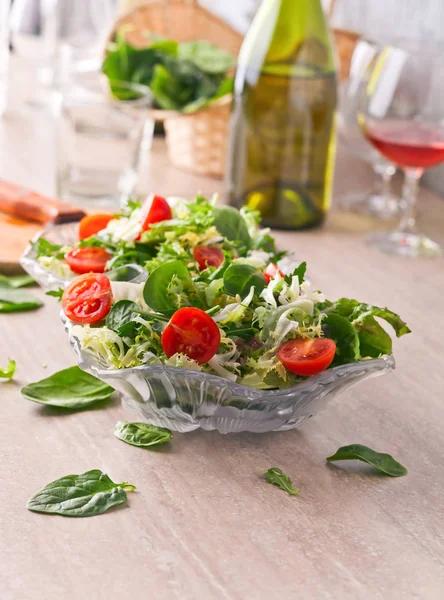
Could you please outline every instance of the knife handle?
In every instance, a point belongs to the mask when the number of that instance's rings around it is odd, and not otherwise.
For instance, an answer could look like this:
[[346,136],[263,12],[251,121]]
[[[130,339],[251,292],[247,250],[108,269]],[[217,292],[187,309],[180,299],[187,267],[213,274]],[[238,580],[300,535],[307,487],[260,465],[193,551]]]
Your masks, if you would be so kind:
[[43,224],[48,223],[54,223],[58,224],[79,221],[85,214],[85,212],[68,203],[63,203],[55,198],[47,197],[16,184],[0,179],[0,211],[27,220],[36,221]]

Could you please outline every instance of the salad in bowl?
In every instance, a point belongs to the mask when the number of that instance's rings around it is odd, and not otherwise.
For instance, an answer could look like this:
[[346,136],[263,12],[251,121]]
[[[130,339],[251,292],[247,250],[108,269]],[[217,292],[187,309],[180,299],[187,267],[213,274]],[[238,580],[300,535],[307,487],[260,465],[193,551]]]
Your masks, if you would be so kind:
[[71,341],[79,356],[82,367],[115,386],[141,417],[153,423],[183,430],[205,427],[223,431],[284,429],[294,426],[313,412],[311,404],[367,376],[393,369],[392,339],[377,319],[386,321],[399,337],[410,331],[400,317],[392,311],[350,299],[329,300],[305,278],[306,264],[293,261],[277,250],[269,230],[259,229],[259,215],[254,211],[221,206],[198,196],[194,202],[177,201],[171,218],[157,221],[133,237],[133,244],[144,244],[147,249],[144,267],[149,275],[144,283],[111,282],[105,273],[87,273],[73,279],[62,295],[62,309]]

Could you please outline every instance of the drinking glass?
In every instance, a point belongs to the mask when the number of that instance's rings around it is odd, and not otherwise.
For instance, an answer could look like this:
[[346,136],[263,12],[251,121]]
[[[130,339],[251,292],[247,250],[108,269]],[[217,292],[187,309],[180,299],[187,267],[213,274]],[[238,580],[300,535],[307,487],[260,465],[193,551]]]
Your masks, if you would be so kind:
[[383,252],[407,256],[434,256],[441,253],[441,246],[417,231],[415,213],[419,182],[424,170],[444,162],[444,104],[442,100],[442,82],[444,73],[443,44],[431,40],[422,43],[402,42],[384,47],[371,63],[369,79],[364,89],[358,114],[358,120],[367,138],[384,157],[398,165],[403,170],[405,177],[403,193],[402,218],[395,232],[371,234],[369,243]]
[[363,194],[355,193],[348,194],[339,200],[344,209],[361,214],[370,215],[384,220],[393,218],[398,212],[400,201],[391,192],[391,180],[396,171],[396,167],[382,156],[366,139],[357,121],[357,113],[362,92],[366,84],[368,66],[379,50],[373,42],[362,39],[357,42],[351,60],[349,77],[339,85],[339,97],[338,133],[346,151],[372,165],[376,177],[374,187],[371,191]]
[[4,113],[7,104],[8,86],[8,74],[9,52],[9,37],[8,18],[11,0],[0,0],[0,116]]
[[142,153],[148,152],[152,139],[154,124],[148,112],[152,105],[152,94],[148,87],[142,85],[112,81],[112,94],[108,80],[98,73],[89,73],[76,78],[72,85],[61,93],[61,101],[58,131],[58,168],[57,185],[60,198],[86,208],[93,206],[116,207],[121,201],[131,195],[136,185],[138,178],[139,163]]

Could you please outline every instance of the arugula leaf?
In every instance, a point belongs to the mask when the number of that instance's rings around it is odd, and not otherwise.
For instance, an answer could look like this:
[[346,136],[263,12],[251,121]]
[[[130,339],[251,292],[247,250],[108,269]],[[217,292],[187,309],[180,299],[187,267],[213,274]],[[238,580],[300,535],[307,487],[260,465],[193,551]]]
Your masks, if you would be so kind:
[[346,446],[340,447],[335,454],[325,459],[329,462],[344,460],[359,460],[369,464],[379,471],[387,475],[394,477],[399,477],[407,475],[408,473],[407,469],[394,459],[391,455],[377,452],[366,446],[358,444],[354,444]]
[[114,435],[119,439],[131,445],[144,448],[160,445],[169,441],[172,437],[172,432],[168,429],[141,422],[128,422],[120,421],[115,425]]
[[191,276],[188,269],[184,263],[179,260],[167,262],[153,270],[146,280],[143,291],[143,296],[147,305],[154,310],[163,314],[172,314],[177,310],[177,306],[171,297],[170,290],[170,285],[174,277],[187,287],[191,287],[192,281]]
[[298,495],[300,492],[300,490],[292,487],[292,482],[289,476],[284,473],[279,467],[274,467],[267,470],[263,475],[263,476],[268,483],[275,485],[279,487],[291,495]]
[[130,335],[139,324],[133,320],[135,316],[141,310],[138,304],[132,301],[123,299],[114,304],[112,307],[106,318],[106,326],[122,337]]
[[296,277],[297,276],[299,281],[299,285],[301,285],[304,281],[305,275],[307,268],[307,263],[304,261],[297,266],[299,267],[296,267],[291,275],[287,275],[285,278],[286,283],[291,284],[292,280],[292,277]]
[[57,298],[60,302],[61,301],[64,290],[63,288],[59,288],[56,290],[52,290],[45,292],[45,295]]
[[16,369],[16,361],[10,358],[9,357],[9,362],[7,367],[5,368],[0,368],[0,378],[10,379],[14,376]]
[[234,296],[238,294],[243,298],[247,296],[252,286],[255,288],[256,295],[259,295],[266,285],[266,281],[261,271],[251,265],[234,262],[226,270],[223,276],[224,287],[227,293]]
[[64,257],[64,252],[60,250],[64,247],[62,245],[54,244],[50,242],[44,238],[40,237],[35,242],[31,242],[31,246],[36,255],[36,259],[42,256],[48,257],[53,256],[53,257],[63,259]]
[[86,517],[95,516],[103,513],[112,507],[127,502],[127,491],[134,491],[136,487],[126,482],[115,483],[105,474],[97,469],[88,471],[79,475],[67,475],[48,484],[28,500],[27,507],[30,511],[73,517]]
[[104,383],[95,377],[81,370],[77,365],[57,372],[52,375],[37,382],[32,383],[22,387],[21,392],[23,398],[38,403],[50,406],[73,409],[79,409],[87,407],[97,402],[108,399],[114,391],[112,387]]
[[395,331],[397,337],[410,333],[411,331],[403,320],[395,313],[386,308],[382,308],[359,302],[355,300],[345,298],[341,298],[333,304],[330,310],[346,317],[356,325],[358,325],[369,315],[381,318],[390,324]]
[[207,73],[216,74],[223,74],[230,70],[234,64],[233,56],[220,48],[206,41],[191,41],[179,44],[178,49],[178,53],[179,57],[183,58],[196,65],[201,70]]
[[9,276],[0,274],[0,287],[4,287],[18,288],[32,285],[36,283],[33,278],[29,275],[25,274],[21,275]]
[[231,241],[239,241],[247,248],[249,248],[251,244],[251,240],[245,220],[243,219],[238,210],[230,206],[224,206],[214,209],[214,219],[213,224],[222,236]]
[[17,312],[35,309],[41,307],[43,303],[36,297],[26,292],[17,289],[4,287],[0,287],[0,312]]

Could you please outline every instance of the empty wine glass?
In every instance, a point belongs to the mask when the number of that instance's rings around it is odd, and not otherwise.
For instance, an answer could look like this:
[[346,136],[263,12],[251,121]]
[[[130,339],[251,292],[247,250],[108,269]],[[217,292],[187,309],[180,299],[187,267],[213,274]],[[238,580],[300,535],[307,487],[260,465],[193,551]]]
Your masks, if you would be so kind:
[[443,44],[428,39],[427,43],[402,42],[384,47],[371,63],[369,78],[363,93],[358,114],[358,120],[367,138],[382,155],[399,166],[405,174],[403,197],[402,218],[396,231],[389,233],[376,233],[369,236],[369,243],[383,252],[407,256],[434,256],[441,253],[441,246],[416,230],[416,205],[419,181],[425,169],[444,163],[444,108],[441,85],[444,73]]
[[379,50],[373,42],[362,39],[357,42],[351,60],[349,77],[341,83],[339,90],[339,99],[338,132],[344,147],[347,152],[371,164],[376,177],[374,187],[369,193],[350,193],[340,199],[341,206],[346,210],[362,214],[374,216],[383,220],[392,218],[398,213],[400,201],[391,192],[391,180],[396,171],[396,167],[382,156],[366,139],[357,121],[357,113],[362,92],[365,87],[368,74],[368,66]]

